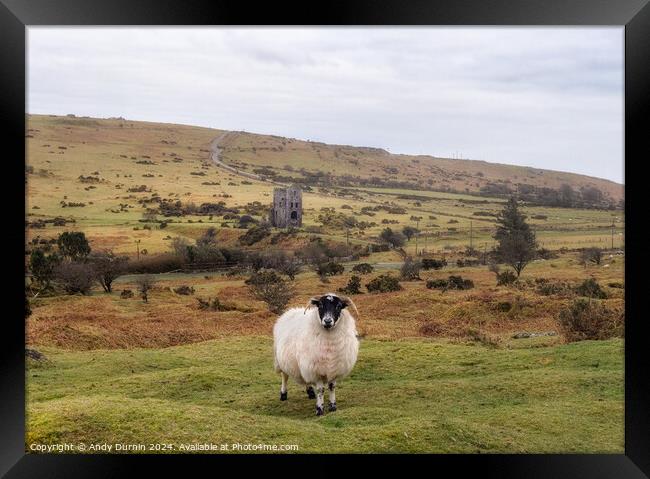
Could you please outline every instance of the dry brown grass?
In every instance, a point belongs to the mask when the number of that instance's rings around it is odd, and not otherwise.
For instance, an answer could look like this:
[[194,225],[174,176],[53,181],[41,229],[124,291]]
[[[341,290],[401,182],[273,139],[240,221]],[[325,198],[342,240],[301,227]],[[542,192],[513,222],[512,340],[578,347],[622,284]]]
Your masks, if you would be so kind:
[[[34,304],[27,330],[28,343],[51,345],[73,349],[163,347],[234,335],[270,335],[276,315],[269,313],[264,303],[253,298],[244,282],[245,277],[228,277],[215,273],[191,275],[162,275],[151,295],[147,305],[137,297],[125,300],[118,297],[123,288],[136,289],[132,283],[122,281],[115,285],[113,294],[107,295],[97,291],[91,296],[73,296],[39,299]],[[475,330],[491,336],[508,337],[518,331],[555,331],[562,337],[557,319],[561,310],[572,301],[571,297],[538,295],[534,287],[520,288],[496,286],[493,274],[482,267],[422,273],[424,281],[402,282],[403,291],[391,293],[354,295],[354,300],[359,309],[358,330],[363,336],[378,339],[393,339],[431,335],[454,338]],[[566,280],[578,282],[593,275],[604,285],[613,280],[620,280],[623,270],[622,259],[614,268],[586,269],[574,264],[567,265],[567,258],[557,260],[564,268],[551,268],[549,263],[537,264],[524,274],[524,278],[546,277],[553,281]],[[311,296],[337,290],[347,283],[350,273],[333,277],[325,284],[311,271],[305,271],[296,278],[299,294],[291,301],[290,306],[304,306]],[[425,287],[426,279],[445,277],[450,274],[461,274],[475,283],[475,288],[464,291],[445,291],[430,290]],[[199,310],[195,297],[215,297],[239,307],[239,311],[215,312]],[[607,288],[610,298],[605,301],[609,308],[623,308],[624,290]],[[185,296],[174,294],[171,289],[187,283],[196,290],[195,295]],[[364,291],[366,282],[386,270],[363,276]],[[427,333],[425,327],[432,324],[438,325]]]

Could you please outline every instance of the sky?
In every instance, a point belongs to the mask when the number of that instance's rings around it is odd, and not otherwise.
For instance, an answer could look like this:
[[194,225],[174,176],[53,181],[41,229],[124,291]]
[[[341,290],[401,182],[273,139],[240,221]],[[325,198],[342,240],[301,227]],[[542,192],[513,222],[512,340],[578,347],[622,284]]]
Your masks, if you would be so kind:
[[27,113],[126,118],[132,120],[179,123],[289,137],[335,144],[378,147],[397,153],[473,159],[580,173],[623,183],[623,28],[412,27],[408,28],[158,28],[28,27]]

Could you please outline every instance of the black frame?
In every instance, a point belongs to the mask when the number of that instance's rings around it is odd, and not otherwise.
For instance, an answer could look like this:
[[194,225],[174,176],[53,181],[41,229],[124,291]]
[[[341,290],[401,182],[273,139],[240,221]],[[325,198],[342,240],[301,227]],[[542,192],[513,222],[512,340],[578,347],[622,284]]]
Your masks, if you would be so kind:
[[[641,216],[645,213],[640,164],[647,156],[647,139],[650,125],[650,0],[424,0],[338,0],[317,5],[311,4],[244,3],[233,0],[66,0],[0,0],[0,117],[3,146],[11,148],[13,155],[2,155],[15,178],[15,193],[25,205],[24,166],[14,158],[25,154],[25,26],[38,25],[320,25],[616,25],[625,27],[625,83],[626,249],[630,258],[626,263],[626,315],[628,319],[625,340],[625,455],[481,455],[339,456],[335,457],[299,456],[251,456],[171,456],[160,457],[144,456],[35,455],[25,454],[25,373],[23,305],[23,286],[15,278],[24,273],[23,258],[16,253],[9,261],[14,269],[8,277],[9,298],[14,307],[2,322],[0,437],[0,474],[8,472],[6,477],[65,477],[76,476],[113,477],[133,473],[150,473],[154,466],[186,472],[198,462],[241,467],[263,461],[272,463],[284,473],[287,467],[305,474],[337,474],[333,468],[341,462],[360,461],[367,471],[379,471],[389,465],[404,466],[416,462],[434,472],[445,466],[452,467],[455,474],[473,471],[483,476],[508,477],[626,477],[635,478],[650,477],[650,356],[646,347],[642,267],[648,261],[648,248],[641,248]],[[5,237],[17,252],[24,248],[24,209],[13,208],[10,213],[15,225]],[[290,17],[288,12],[299,12],[299,17]]]

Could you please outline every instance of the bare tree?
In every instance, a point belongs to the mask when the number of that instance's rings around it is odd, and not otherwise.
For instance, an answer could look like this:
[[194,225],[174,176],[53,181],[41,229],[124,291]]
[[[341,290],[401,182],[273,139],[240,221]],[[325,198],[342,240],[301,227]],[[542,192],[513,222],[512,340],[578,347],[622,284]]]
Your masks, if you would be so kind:
[[116,256],[112,251],[107,251],[103,252],[93,252],[87,257],[95,272],[96,278],[106,293],[110,293],[112,290],[112,284],[115,279],[124,273],[128,259],[126,256]]

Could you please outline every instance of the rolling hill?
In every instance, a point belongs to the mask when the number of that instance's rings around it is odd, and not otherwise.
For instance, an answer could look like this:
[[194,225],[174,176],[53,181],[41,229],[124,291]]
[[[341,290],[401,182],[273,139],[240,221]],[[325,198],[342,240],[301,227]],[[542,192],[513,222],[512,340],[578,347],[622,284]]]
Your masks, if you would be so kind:
[[[170,237],[196,238],[209,226],[218,227],[221,242],[236,241],[240,233],[236,215],[249,214],[260,220],[266,216],[275,182],[302,182],[304,189],[304,225],[310,232],[363,244],[372,243],[387,224],[397,229],[419,218],[426,248],[446,249],[457,245],[491,243],[494,221],[504,199],[498,195],[476,196],[486,184],[514,185],[517,177],[537,185],[569,183],[573,191],[595,186],[613,201],[622,199],[622,185],[585,176],[468,161],[393,155],[375,149],[333,146],[275,137],[181,125],[131,121],[118,118],[108,119],[28,115],[26,172],[28,237],[33,241],[45,241],[70,228],[85,231],[95,248],[135,254],[136,242],[150,253],[168,250]],[[528,203],[525,208],[543,246],[553,249],[603,244],[609,241],[613,221],[619,234],[624,223],[621,210],[560,208]],[[180,205],[188,210],[180,216],[169,216],[160,205]],[[470,182],[469,194],[433,191],[438,184],[443,190],[458,189]],[[228,168],[215,166],[212,155],[213,148]],[[347,239],[344,224],[353,217],[355,223]],[[421,183],[430,181],[434,183],[428,190]],[[159,221],[166,220],[166,228],[159,228]],[[380,180],[372,182],[375,173]]]
[[[575,196],[584,195],[586,203],[600,206],[609,203],[616,205],[623,199],[623,186],[612,181],[571,173],[481,161],[395,154],[391,154],[381,149],[327,144],[280,137],[239,132],[231,132],[223,137],[219,144],[223,161],[241,170],[260,174],[286,182],[292,181],[312,185],[366,186],[407,188],[421,190],[479,194],[487,196],[504,195],[516,192],[538,203],[549,204],[553,201],[552,192],[568,186],[573,190]],[[563,199],[559,196],[557,206]],[[574,206],[570,201],[565,206]]]

